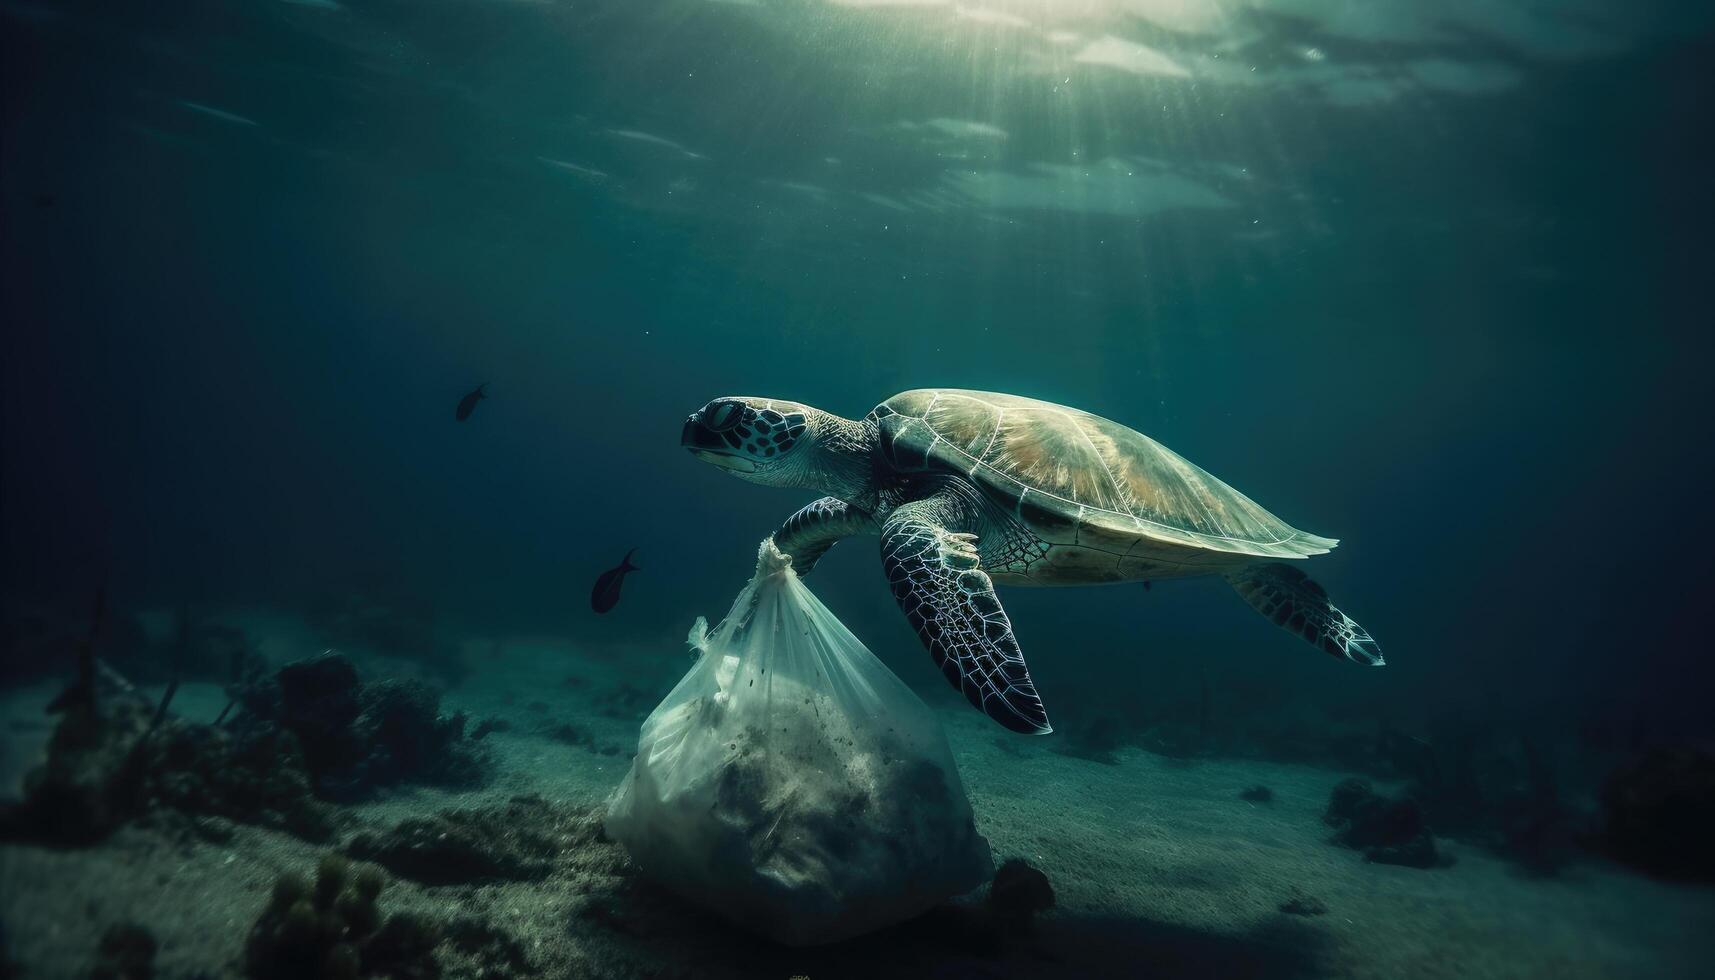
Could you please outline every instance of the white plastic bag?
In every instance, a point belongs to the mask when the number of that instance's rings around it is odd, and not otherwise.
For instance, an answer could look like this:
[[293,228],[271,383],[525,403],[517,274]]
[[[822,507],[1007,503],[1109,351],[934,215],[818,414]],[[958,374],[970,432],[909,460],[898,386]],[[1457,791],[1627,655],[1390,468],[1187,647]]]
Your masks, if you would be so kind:
[[986,881],[993,869],[989,843],[978,834],[944,734],[934,714],[811,594],[770,539],[763,541],[754,576],[717,630],[708,635],[700,618],[691,638],[703,655],[644,722],[633,767],[610,802],[605,827],[652,879],[754,931],[795,946],[836,941],[906,919]]

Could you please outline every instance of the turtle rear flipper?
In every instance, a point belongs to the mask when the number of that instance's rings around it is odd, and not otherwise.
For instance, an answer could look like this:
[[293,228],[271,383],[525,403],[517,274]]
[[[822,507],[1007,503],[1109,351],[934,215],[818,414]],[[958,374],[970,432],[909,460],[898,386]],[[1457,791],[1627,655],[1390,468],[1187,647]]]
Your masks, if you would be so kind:
[[1226,576],[1227,580],[1252,607],[1276,624],[1332,655],[1370,666],[1382,666],[1385,662],[1379,645],[1367,631],[1334,605],[1323,588],[1297,568],[1281,563],[1264,563],[1250,566]]
[[1046,734],[1052,731],[1005,612],[995,594],[991,578],[980,568],[975,535],[949,530],[945,523],[960,509],[942,493],[902,505],[891,513],[882,534],[882,559],[894,597],[948,681],[974,705],[1007,729],[1026,734]]

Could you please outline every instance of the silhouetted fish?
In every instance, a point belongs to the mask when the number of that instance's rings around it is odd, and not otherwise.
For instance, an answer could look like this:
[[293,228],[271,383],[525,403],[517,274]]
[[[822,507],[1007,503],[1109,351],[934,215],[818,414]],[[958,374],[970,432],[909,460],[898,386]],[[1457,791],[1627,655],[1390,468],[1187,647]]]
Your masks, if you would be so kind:
[[591,595],[591,605],[596,613],[606,613],[614,607],[619,600],[624,577],[628,571],[640,570],[629,561],[637,549],[633,548],[626,556],[620,565],[603,573],[596,582]]
[[466,395],[460,401],[456,410],[455,416],[458,421],[465,421],[473,413],[478,401],[486,397],[484,391],[486,382]]

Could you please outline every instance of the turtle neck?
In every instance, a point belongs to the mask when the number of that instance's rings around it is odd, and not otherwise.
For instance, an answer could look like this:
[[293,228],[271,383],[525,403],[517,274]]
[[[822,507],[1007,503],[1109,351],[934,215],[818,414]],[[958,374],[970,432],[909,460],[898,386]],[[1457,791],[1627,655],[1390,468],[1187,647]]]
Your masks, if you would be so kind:
[[816,458],[809,484],[860,510],[873,513],[878,497],[875,479],[875,450],[877,442],[877,431],[874,422],[849,420],[813,409],[811,424],[816,434]]

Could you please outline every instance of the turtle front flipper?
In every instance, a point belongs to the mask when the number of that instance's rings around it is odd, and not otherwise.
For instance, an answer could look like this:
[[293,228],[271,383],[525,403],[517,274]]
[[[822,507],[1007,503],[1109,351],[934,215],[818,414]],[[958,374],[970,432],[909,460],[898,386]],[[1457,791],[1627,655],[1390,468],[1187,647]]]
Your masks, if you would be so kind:
[[1297,568],[1281,563],[1265,563],[1251,566],[1225,576],[1237,592],[1260,613],[1276,624],[1332,655],[1368,666],[1382,666],[1385,662],[1379,645],[1367,631],[1333,604],[1325,590]]
[[791,556],[794,570],[800,576],[807,575],[830,548],[844,538],[865,533],[874,534],[879,530],[873,516],[831,496],[818,499],[792,515],[772,536],[776,547],[784,554]]
[[1046,734],[1052,731],[1005,612],[995,594],[991,578],[980,567],[975,535],[948,530],[943,518],[959,509],[935,496],[897,507],[889,516],[882,534],[882,559],[894,597],[949,682],[975,706],[1009,730],[1029,734]]

